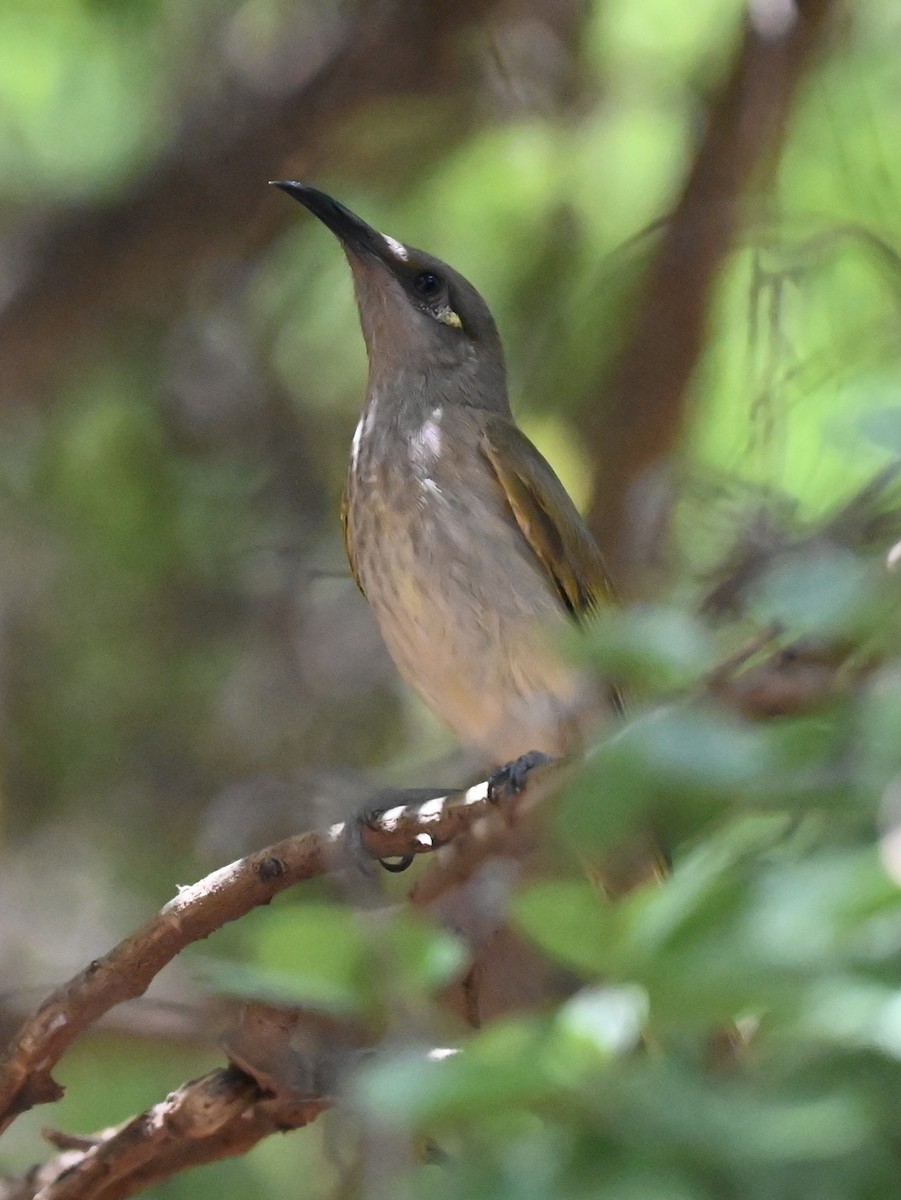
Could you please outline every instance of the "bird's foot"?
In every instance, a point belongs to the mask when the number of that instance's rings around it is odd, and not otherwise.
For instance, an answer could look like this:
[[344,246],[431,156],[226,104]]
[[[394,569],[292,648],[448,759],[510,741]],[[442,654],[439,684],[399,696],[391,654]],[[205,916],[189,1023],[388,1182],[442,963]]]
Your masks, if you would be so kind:
[[[360,846],[361,865],[367,861],[371,864],[372,860],[362,852],[362,842],[361,831],[365,828],[373,828],[377,826],[382,814],[393,805],[377,804],[368,807],[359,812],[353,820],[357,842]],[[385,870],[391,873],[401,873],[405,871],[412,865],[415,855],[403,855],[395,857],[375,860]]]
[[386,858],[377,860],[380,866],[386,871],[390,873],[403,873],[412,865],[415,856],[411,855],[405,855],[394,858]]
[[500,768],[488,778],[488,801],[495,804],[505,795],[518,794],[524,790],[529,774],[537,767],[553,761],[553,756],[537,750],[532,750]]
[[[436,787],[403,789],[380,793],[371,804],[362,810],[354,819],[356,840],[360,847],[362,856],[362,839],[359,832],[364,828],[373,828],[377,827],[383,814],[390,809],[413,804],[420,804],[448,794],[449,789]],[[415,855],[400,855],[395,857],[376,860],[383,869],[391,873],[402,873],[410,867],[414,861]]]

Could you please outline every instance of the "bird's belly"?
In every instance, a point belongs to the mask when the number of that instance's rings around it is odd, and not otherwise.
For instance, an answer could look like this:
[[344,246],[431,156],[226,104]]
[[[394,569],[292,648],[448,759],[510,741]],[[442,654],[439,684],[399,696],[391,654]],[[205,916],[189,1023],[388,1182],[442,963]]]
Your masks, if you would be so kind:
[[401,674],[462,740],[481,749],[493,763],[504,763],[532,749],[561,754],[571,741],[573,715],[581,699],[581,681],[553,644],[554,634],[563,632],[563,611],[540,567],[521,546],[518,531],[501,515],[473,500],[457,507],[436,496],[434,504],[425,499],[404,520],[369,505],[359,506],[351,533],[359,578],[390,652]]

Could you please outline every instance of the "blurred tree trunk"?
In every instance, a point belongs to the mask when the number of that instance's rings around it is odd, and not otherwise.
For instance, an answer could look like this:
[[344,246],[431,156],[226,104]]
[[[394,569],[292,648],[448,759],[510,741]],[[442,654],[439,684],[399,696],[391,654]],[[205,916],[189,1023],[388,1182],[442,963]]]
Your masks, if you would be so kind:
[[835,8],[831,0],[802,0],[796,5],[749,5],[742,40],[724,84],[711,103],[705,133],[679,201],[666,226],[648,272],[631,327],[609,381],[602,385],[603,398],[594,404],[590,418],[596,471],[589,523],[626,593],[636,587],[636,576],[658,548],[667,518],[668,490],[662,476],[678,446],[691,398],[691,381],[705,343],[712,293],[725,258],[740,231],[743,205],[752,186],[768,187],[779,156],[797,92]]

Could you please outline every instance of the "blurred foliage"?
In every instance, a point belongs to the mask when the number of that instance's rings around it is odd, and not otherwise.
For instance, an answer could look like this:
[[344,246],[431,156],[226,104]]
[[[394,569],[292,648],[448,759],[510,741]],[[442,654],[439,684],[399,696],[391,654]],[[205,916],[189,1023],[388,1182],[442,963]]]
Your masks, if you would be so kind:
[[[817,714],[756,725],[727,719],[717,709],[678,704],[639,715],[597,754],[568,794],[558,829],[586,859],[636,838],[650,818],[676,848],[671,877],[611,905],[585,879],[556,879],[532,885],[514,903],[515,920],[544,950],[583,978],[584,986],[550,1014],[505,1020],[471,1036],[460,1053],[437,1061],[410,1044],[362,1070],[355,1090],[360,1112],[380,1134],[426,1135],[447,1148],[447,1158],[409,1174],[403,1195],[535,1197],[873,1197],[892,1194],[897,1176],[899,1121],[893,1097],[901,1082],[901,861],[898,856],[898,665],[893,659],[871,677],[862,699],[825,704]],[[633,658],[636,681],[659,670],[659,647],[651,642],[644,664]],[[748,1041],[740,1047],[715,1045],[734,1020]],[[637,636],[649,626],[647,617],[619,619]],[[681,667],[688,658],[685,642],[676,656]]]
[[[901,529],[892,487],[872,538],[818,538],[818,530],[901,450],[901,175],[900,8],[890,0],[845,7],[800,99],[774,187],[748,200],[744,237],[722,273],[683,447],[673,553],[654,604],[606,619],[576,651],[622,680],[636,700],[628,726],[594,755],[565,798],[554,834],[585,858],[609,856],[653,822],[673,849],[673,877],[611,908],[580,878],[547,879],[516,899],[518,925],[584,983],[557,1011],[505,1022],[468,1038],[461,1054],[430,1060],[435,993],[463,952],[448,935],[378,910],[356,915],[340,886],[304,894],[254,915],[166,973],[163,996],[135,1006],[131,1032],[87,1038],[59,1068],[67,1099],[18,1123],[4,1144],[3,1166],[14,1171],[47,1154],[36,1134],[43,1123],[84,1131],[119,1120],[220,1059],[214,1027],[169,1034],[152,1013],[197,1005],[197,973],[220,988],[378,1018],[386,1045],[349,1083],[349,1131],[312,1129],[156,1189],[157,1196],[326,1195],[356,1139],[432,1139],[437,1153],[389,1185],[396,1196],[677,1200],[878,1199],[897,1191],[901,1068],[901,861],[898,846],[901,697],[897,584],[882,562]],[[11,1021],[42,991],[99,954],[188,878],[277,837],[352,810],[383,780],[426,783],[449,740],[399,683],[343,564],[336,509],[366,369],[345,263],[322,228],[286,206],[259,178],[259,206],[240,215],[246,251],[199,272],[164,306],[136,302],[153,264],[136,255],[134,287],[112,321],[62,347],[23,340],[13,352],[65,363],[51,394],[4,391],[0,441],[0,672],[3,743],[0,941]],[[366,94],[293,162],[273,148],[270,176],[308,173],[375,224],[454,263],[486,293],[505,336],[517,413],[581,501],[590,475],[585,416],[598,404],[661,220],[671,210],[698,139],[707,97],[726,71],[742,18],[739,0],[600,0],[584,6],[500,5],[446,48],[463,98]],[[207,176],[205,155],[249,124],[263,143],[278,99],[334,65],[328,55],[376,5],[304,0],[7,0],[0,7],[0,319],[30,282],[47,244],[77,245],[85,220],[128,214],[167,163],[200,183],[201,216],[217,208],[231,181]],[[841,657],[838,685],[803,715],[754,724],[704,692],[711,670],[771,624],[782,647],[800,637]],[[718,621],[700,603],[733,556],[777,548]],[[733,1063],[711,1068],[711,1036],[735,1019],[754,1037]]]

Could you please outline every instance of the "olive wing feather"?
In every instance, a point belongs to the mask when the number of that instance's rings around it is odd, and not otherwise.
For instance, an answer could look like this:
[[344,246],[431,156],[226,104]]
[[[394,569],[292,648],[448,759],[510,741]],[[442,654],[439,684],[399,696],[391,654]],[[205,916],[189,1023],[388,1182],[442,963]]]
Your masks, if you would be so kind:
[[490,418],[484,425],[480,448],[495,474],[521,533],[548,576],[567,611],[578,619],[612,599],[612,588],[601,553],[572,500],[550,465],[521,430],[511,422]]

